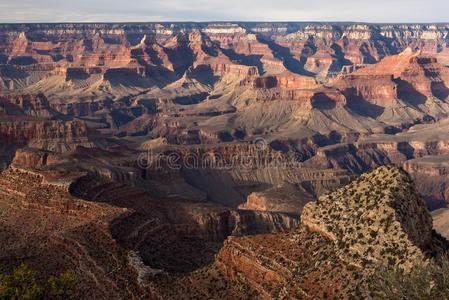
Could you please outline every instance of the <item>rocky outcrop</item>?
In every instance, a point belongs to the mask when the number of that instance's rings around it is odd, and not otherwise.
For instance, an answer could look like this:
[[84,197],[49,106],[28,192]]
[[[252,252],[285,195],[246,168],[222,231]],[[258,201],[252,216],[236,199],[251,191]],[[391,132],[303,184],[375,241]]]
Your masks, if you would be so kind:
[[312,77],[300,76],[286,72],[281,74],[261,77],[255,79],[253,83],[253,88],[260,88],[269,89],[273,88],[288,89],[313,89],[317,87],[316,81]]
[[23,148],[16,151],[14,159],[12,164],[26,168],[37,168],[45,166],[57,160],[54,153],[49,152],[36,149]]
[[[281,235],[264,235],[255,237],[235,238],[228,239],[217,257],[216,265],[240,287],[248,286],[257,291],[259,297],[265,299],[288,297],[298,297],[309,299],[356,296],[360,297],[363,290],[359,289],[379,265],[409,269],[415,264],[423,261],[427,255],[435,254],[444,250],[444,242],[432,230],[432,220],[430,215],[415,189],[412,180],[404,171],[394,167],[382,167],[362,176],[347,186],[327,195],[320,197],[318,201],[306,205],[301,216],[301,224],[296,233]],[[271,285],[265,284],[269,278]]]
[[33,121],[10,121],[8,122],[0,121],[0,139],[5,143],[10,144],[23,145],[21,146],[29,145],[41,149],[62,152],[73,150],[79,145],[87,146],[92,145],[88,137],[88,130],[84,122],[80,121]]
[[281,212],[299,216],[305,204],[313,200],[314,198],[313,194],[301,187],[285,184],[287,185],[272,188],[262,192],[254,192],[249,195],[246,202],[238,207],[247,210],[277,212]]
[[342,81],[336,85],[341,89],[346,89],[350,96],[357,97],[385,106],[385,101],[391,101],[397,99],[406,99],[416,105],[424,103],[427,98],[437,97],[444,101],[447,95],[448,70],[440,65],[435,57],[430,57],[407,49],[399,55],[387,57],[377,64],[362,68],[348,75],[344,75]]
[[26,115],[31,117],[42,118],[48,118],[52,117],[55,113],[51,109],[48,101],[46,97],[42,94],[38,94],[36,95],[16,95],[0,96],[0,112],[9,115]]
[[[304,209],[301,220],[302,225],[325,236],[338,243],[341,258],[349,263],[366,267],[370,264],[395,264],[409,269],[414,260],[421,258],[419,249],[426,250],[432,248],[432,222],[431,217],[415,189],[412,180],[405,172],[393,167],[381,167],[363,176],[349,185],[331,194],[322,197],[315,203],[308,204]],[[401,258],[395,257],[395,253],[400,253]],[[389,249],[396,249],[394,253],[389,253]]]
[[428,156],[407,161],[403,165],[404,169],[415,179],[417,188],[423,196],[430,209],[436,209],[446,207],[448,202],[449,198],[448,164],[448,155],[440,155],[438,156]]
[[[53,184],[46,183],[44,177],[38,173],[14,168],[10,168],[0,174],[0,198],[2,233],[1,238],[3,263],[1,269],[2,273],[10,272],[17,265],[17,261],[26,263],[40,274],[46,277],[69,270],[74,273],[77,278],[80,298],[95,297],[131,297],[140,293],[135,274],[127,259],[127,253],[112,238],[108,229],[108,224],[127,210],[96,203],[90,203],[70,196],[65,189]],[[115,275],[113,279],[109,275],[112,271]]]
[[445,208],[441,208],[432,212],[433,223],[435,231],[437,232],[447,239],[449,239],[449,221],[448,223],[449,217],[449,209]]

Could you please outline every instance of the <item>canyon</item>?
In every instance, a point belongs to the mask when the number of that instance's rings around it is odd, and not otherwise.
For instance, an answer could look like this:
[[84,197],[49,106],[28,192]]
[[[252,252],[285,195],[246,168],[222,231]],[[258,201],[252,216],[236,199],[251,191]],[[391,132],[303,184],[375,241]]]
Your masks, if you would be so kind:
[[[364,292],[365,279],[380,265],[410,269],[416,262],[446,251],[449,192],[449,24],[408,24],[211,22],[207,23],[0,24],[0,240],[3,244],[1,272],[8,272],[22,260],[49,276],[70,268],[80,277],[80,297],[94,296],[100,299],[179,299],[183,297],[198,299],[271,299],[344,297]],[[363,228],[352,227],[365,216]]]

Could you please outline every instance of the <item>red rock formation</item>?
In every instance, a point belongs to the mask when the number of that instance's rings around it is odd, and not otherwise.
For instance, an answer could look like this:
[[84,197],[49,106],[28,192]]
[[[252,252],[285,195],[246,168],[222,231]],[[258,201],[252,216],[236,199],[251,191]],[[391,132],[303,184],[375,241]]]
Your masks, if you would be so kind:
[[381,62],[374,65],[366,66],[339,78],[333,81],[333,85],[343,91],[348,98],[353,99],[360,99],[372,102],[382,106],[400,99],[416,104],[423,104],[426,99],[434,97],[444,100],[449,95],[447,87],[448,77],[449,71],[440,65],[435,58],[423,56],[418,53],[414,53],[410,50],[406,50],[401,54],[384,58]]
[[90,115],[98,111],[105,109],[107,110],[110,106],[110,101],[93,101],[80,102],[75,99],[71,101],[67,101],[67,103],[59,103],[56,101],[51,102],[51,107],[57,111],[65,115],[74,116],[78,117],[81,116],[85,116]]
[[250,193],[245,204],[239,206],[240,209],[260,211],[281,212],[299,216],[305,204],[313,200],[314,197],[308,192],[305,189],[296,187],[293,185],[287,185],[283,186],[277,187],[261,192]]
[[41,146],[49,150],[62,151],[72,150],[78,145],[89,145],[90,143],[88,139],[88,130],[84,122],[80,121],[70,121],[66,122],[62,121],[23,121],[13,122],[0,122],[0,140],[4,143],[9,144],[26,145],[30,143]]
[[14,158],[13,164],[19,166],[21,166],[25,168],[34,168],[44,166],[48,164],[49,158],[52,155],[48,152],[42,151],[34,149],[25,149],[27,148],[23,149],[17,150]]
[[269,89],[273,88],[288,89],[292,90],[297,89],[313,89],[317,87],[317,84],[314,78],[310,77],[296,75],[289,72],[285,72],[278,75],[273,75],[255,78],[253,82],[253,88],[260,88]]
[[343,91],[348,98],[355,98],[359,97],[366,100],[371,101],[379,100],[383,102],[393,101],[397,99],[397,87],[391,75],[355,75],[351,74],[343,77],[335,86]]
[[[20,112],[29,116],[43,118],[47,118],[53,116],[47,99],[42,93],[37,95],[14,95],[0,96],[0,105],[4,106],[9,104],[9,107],[6,107],[5,114],[16,114]],[[15,107],[16,111],[13,111]],[[8,112],[8,109],[12,111]]]
[[415,159],[404,162],[403,167],[415,180],[418,188],[421,192],[427,204],[430,209],[436,209],[446,207],[449,202],[449,170],[447,160],[449,155],[441,155],[439,156],[429,156],[422,158]]

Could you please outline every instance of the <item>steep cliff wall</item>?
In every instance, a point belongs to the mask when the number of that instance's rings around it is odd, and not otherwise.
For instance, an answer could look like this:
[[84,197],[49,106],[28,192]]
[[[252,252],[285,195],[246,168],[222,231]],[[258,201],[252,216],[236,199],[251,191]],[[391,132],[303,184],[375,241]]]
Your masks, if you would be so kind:
[[63,152],[73,150],[79,145],[89,146],[93,144],[88,139],[88,130],[84,122],[80,121],[37,121],[32,120],[28,121],[12,121],[6,122],[0,121],[0,139],[5,143],[25,146],[28,145],[35,148],[59,152]]

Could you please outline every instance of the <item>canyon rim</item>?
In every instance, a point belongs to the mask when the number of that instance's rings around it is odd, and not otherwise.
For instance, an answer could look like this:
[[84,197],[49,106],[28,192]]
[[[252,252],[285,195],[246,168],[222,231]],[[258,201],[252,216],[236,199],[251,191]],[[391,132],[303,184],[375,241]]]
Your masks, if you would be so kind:
[[[47,1],[42,1],[42,7],[21,8],[6,0],[0,16],[0,299],[403,299],[449,299],[448,265],[449,227],[449,23],[436,22],[369,22],[291,21],[207,21],[197,12],[178,5],[161,13],[174,16],[160,22],[115,22],[105,14],[95,14],[96,4],[90,7],[85,20],[75,19],[83,1],[74,6],[73,14],[61,11],[71,22],[58,22]],[[177,20],[179,12],[197,14],[198,22]],[[224,4],[212,3],[203,8],[210,16]],[[113,0],[108,11],[113,15],[118,4]],[[30,10],[45,18],[36,22]],[[415,3],[409,0],[411,21]],[[272,8],[272,14],[288,15]],[[102,18],[90,23],[88,16]],[[341,18],[337,11],[329,20]],[[139,17],[129,10],[129,18]]]

